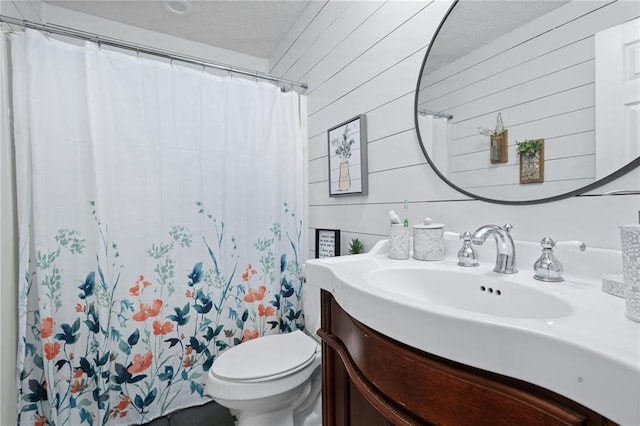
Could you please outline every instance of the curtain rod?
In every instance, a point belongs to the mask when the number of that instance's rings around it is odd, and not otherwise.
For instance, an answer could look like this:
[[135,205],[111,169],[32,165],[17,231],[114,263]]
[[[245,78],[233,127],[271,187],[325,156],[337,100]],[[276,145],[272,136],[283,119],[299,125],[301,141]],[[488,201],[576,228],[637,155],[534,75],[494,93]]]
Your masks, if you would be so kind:
[[418,109],[418,113],[422,115],[430,115],[432,116],[445,118],[451,120],[453,119],[453,115],[443,113],[439,112],[433,112],[422,109]]
[[0,22],[50,33],[93,42],[99,45],[103,45],[130,50],[150,55],[215,69],[252,77],[263,80],[286,84],[304,89],[308,89],[308,84],[276,77],[260,72],[247,69],[233,67],[228,65],[207,61],[203,59],[184,55],[127,42],[112,38],[89,33],[71,28],[53,24],[41,24],[30,21],[9,17],[4,15],[0,15]]

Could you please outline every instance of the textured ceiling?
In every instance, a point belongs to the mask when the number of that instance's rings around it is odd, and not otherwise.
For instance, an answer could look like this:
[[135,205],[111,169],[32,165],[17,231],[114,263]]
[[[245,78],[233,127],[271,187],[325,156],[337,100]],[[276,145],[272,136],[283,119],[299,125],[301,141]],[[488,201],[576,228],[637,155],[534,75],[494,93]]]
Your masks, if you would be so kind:
[[87,0],[83,1],[67,0],[45,0],[46,3],[111,20],[178,37],[263,58],[267,58],[312,0],[263,0],[259,1],[241,0],[192,0],[193,11],[187,16],[175,16],[168,12],[159,0]]
[[522,25],[566,4],[569,0],[496,0],[484,1],[460,0],[450,14],[437,36],[429,56],[425,73],[429,73],[517,28]]

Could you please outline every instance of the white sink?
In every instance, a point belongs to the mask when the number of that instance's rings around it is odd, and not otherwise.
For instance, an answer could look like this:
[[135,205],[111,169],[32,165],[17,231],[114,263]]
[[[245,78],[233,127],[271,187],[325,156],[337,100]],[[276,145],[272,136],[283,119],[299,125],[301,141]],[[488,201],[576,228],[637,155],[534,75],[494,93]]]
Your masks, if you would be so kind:
[[540,319],[564,317],[572,313],[571,305],[554,295],[509,281],[508,275],[505,279],[490,276],[461,268],[457,270],[443,270],[436,267],[430,268],[423,267],[382,269],[366,273],[363,278],[370,285],[401,296],[446,307],[482,314],[504,317]]
[[449,253],[444,261],[430,262],[388,259],[388,243],[382,240],[367,254],[310,260],[305,265],[307,283],[330,292],[343,309],[353,317],[373,329],[398,341],[426,352],[468,365],[530,382],[565,396],[623,425],[640,425],[640,324],[624,318],[624,300],[601,292],[601,275],[617,272],[620,267],[620,251],[592,249],[580,254],[562,253],[566,273],[564,283],[546,283],[532,279],[533,272],[530,268],[540,252],[539,244],[517,242],[519,273],[506,275],[493,272],[493,262],[481,262],[479,267],[465,268],[456,265],[455,251]]

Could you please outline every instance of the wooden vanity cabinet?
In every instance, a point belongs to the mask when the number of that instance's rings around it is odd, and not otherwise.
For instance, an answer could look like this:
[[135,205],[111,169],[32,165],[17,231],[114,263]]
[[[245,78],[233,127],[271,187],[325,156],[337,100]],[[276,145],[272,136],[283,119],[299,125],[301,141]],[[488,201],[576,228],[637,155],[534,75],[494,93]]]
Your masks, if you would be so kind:
[[462,425],[467,426],[490,425],[528,426],[533,425],[615,425],[598,414],[566,398],[535,385],[454,362],[420,351],[388,338],[358,322],[343,311],[330,293],[322,291],[322,325],[319,334],[322,338],[323,372],[323,425],[328,426],[445,425]]

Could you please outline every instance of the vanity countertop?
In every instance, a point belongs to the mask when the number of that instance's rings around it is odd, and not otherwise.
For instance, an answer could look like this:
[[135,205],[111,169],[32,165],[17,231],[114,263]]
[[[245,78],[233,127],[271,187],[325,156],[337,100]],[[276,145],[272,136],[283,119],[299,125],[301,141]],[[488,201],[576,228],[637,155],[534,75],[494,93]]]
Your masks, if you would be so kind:
[[[566,272],[563,283],[547,283],[534,280],[532,268],[521,263],[519,273],[511,275],[499,274],[492,271],[493,263],[484,261],[476,268],[460,268],[454,256],[446,256],[444,261],[393,260],[388,258],[388,243],[383,239],[367,254],[308,260],[305,266],[307,281],[310,285],[329,291],[344,310],[357,320],[387,336],[420,350],[478,368],[530,382],[571,399],[623,425],[640,425],[640,324],[625,318],[624,300],[601,291],[601,276],[621,270],[620,251],[590,248],[584,253],[561,253]],[[393,276],[407,278],[407,272],[439,273],[433,276],[477,276],[478,288],[483,285],[516,290],[551,298],[569,309],[558,314],[545,315],[543,306],[540,315],[500,315],[452,306],[424,297],[412,297],[399,291]],[[520,257],[534,260],[540,244],[517,242]],[[384,281],[372,285],[371,277],[383,271]],[[507,290],[502,301],[509,301]],[[448,286],[444,280],[435,285]],[[527,305],[527,310],[535,313],[535,309]]]

